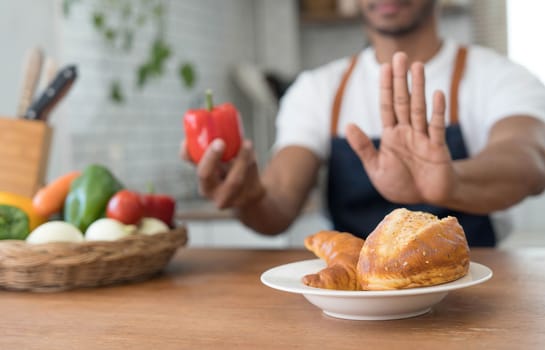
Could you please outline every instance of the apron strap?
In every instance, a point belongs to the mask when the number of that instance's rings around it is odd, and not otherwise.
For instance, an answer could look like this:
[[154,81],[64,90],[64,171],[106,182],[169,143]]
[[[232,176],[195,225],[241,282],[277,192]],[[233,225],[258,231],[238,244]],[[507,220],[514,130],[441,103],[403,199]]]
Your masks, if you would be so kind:
[[[449,100],[450,124],[453,125],[458,124],[459,120],[458,115],[458,100],[459,86],[464,73],[467,55],[467,47],[461,45],[458,49],[455,61],[455,64],[451,81],[451,86]],[[345,89],[348,81],[356,65],[358,59],[358,55],[354,55],[351,59],[348,67],[344,73],[339,86],[336,92],[332,108],[330,131],[331,136],[337,136],[337,128]]]
[[344,73],[341,81],[336,93],[332,109],[330,130],[331,136],[337,136],[337,127],[345,89],[348,81],[356,64],[358,59],[358,55],[354,55],[351,59],[349,65],[347,69]]
[[450,97],[449,101],[450,103],[449,109],[450,115],[450,124],[454,125],[458,124],[459,120],[458,109],[458,103],[459,85],[464,73],[467,54],[467,47],[461,46],[458,50],[455,61],[455,64],[451,81]]

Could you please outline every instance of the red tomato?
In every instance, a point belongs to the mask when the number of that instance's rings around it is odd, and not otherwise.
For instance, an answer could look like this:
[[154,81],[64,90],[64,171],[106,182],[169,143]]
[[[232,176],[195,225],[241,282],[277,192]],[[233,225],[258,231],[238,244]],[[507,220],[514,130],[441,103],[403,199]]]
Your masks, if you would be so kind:
[[145,213],[145,207],[140,194],[126,190],[121,190],[114,195],[109,201],[107,205],[106,216],[109,218],[115,219],[125,224],[136,224],[141,220]]
[[222,156],[222,161],[227,162],[236,156],[240,148],[242,141],[242,129],[240,121],[239,113],[235,106],[229,103],[225,103],[217,106],[213,106],[211,93],[207,91],[207,109],[198,109],[188,110],[184,116],[183,121],[187,142],[188,153],[194,163],[198,163],[202,157],[207,148],[214,139],[219,138],[223,139],[226,145],[225,150]]

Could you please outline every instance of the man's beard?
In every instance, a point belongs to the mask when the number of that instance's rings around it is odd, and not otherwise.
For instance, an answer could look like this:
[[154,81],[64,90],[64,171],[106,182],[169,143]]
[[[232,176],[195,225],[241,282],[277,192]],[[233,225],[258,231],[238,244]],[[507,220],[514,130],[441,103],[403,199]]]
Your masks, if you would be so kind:
[[404,36],[413,32],[420,27],[427,18],[432,15],[436,4],[436,0],[430,0],[426,3],[425,3],[421,10],[411,23],[406,25],[395,28],[382,28],[376,27],[371,25],[363,10],[363,21],[365,25],[371,28],[380,34],[387,36],[396,37]]

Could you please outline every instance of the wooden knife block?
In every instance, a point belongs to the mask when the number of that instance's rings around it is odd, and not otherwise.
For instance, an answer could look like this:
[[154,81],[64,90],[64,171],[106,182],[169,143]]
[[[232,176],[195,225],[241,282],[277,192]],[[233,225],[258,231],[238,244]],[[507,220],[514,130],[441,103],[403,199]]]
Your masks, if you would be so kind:
[[26,196],[33,196],[40,187],[44,184],[48,161],[52,133],[52,129],[45,122],[29,120],[18,118],[0,117],[0,191],[11,192]]

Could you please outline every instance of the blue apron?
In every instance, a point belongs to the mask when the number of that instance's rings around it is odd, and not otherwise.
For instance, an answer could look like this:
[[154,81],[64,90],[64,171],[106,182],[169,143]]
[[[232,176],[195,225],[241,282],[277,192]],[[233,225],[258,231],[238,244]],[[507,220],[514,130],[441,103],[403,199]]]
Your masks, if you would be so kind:
[[[345,87],[357,60],[355,55],[350,65],[346,71],[336,94],[332,112],[332,135],[327,184],[327,195],[328,209],[335,229],[344,232],[349,232],[359,237],[366,238],[386,215],[393,210],[400,207],[432,213],[441,218],[449,215],[456,217],[464,229],[468,242],[470,246],[495,246],[496,242],[494,231],[489,217],[485,215],[477,215],[424,204],[414,205],[401,205],[390,202],[382,197],[375,189],[368,177],[359,158],[351,148],[346,139],[337,136],[336,130]],[[462,47],[458,51],[453,77],[451,83],[450,106],[450,124],[446,129],[446,141],[453,160],[468,158],[468,154],[458,122],[458,88],[463,72],[467,53],[466,48]],[[376,139],[372,142],[379,148],[380,140]]]

